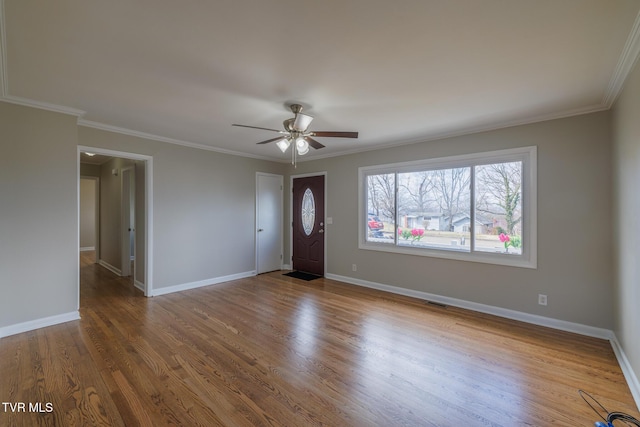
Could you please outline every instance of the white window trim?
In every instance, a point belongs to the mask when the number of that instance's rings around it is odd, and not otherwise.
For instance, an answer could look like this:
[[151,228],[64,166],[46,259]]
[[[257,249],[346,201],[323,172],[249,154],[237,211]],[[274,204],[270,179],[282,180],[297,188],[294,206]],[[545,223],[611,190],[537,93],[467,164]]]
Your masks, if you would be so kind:
[[[467,261],[536,269],[537,265],[537,146],[526,147],[414,161],[372,166],[360,167],[358,171],[358,211],[359,215],[358,224],[358,237],[360,249]],[[406,172],[433,169],[463,167],[472,167],[480,165],[504,162],[521,160],[523,164],[522,198],[523,226],[522,234],[523,246],[521,255],[509,255],[480,251],[464,252],[451,249],[418,248],[401,246],[387,243],[370,242],[366,240],[367,214],[366,210],[367,206],[366,177],[370,175],[389,173]]]

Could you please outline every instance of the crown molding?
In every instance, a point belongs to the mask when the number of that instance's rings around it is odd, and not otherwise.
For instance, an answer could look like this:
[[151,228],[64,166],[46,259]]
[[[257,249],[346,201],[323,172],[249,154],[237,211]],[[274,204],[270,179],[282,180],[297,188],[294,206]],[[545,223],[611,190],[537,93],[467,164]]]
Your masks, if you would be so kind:
[[6,37],[5,0],[0,0],[0,101],[40,109],[71,115],[78,117],[82,116],[87,113],[81,110],[65,106],[9,95],[8,66],[7,56]]
[[73,108],[50,103],[39,101],[8,95],[3,95],[5,96],[0,97],[0,101],[24,106],[40,109],[46,110],[78,117],[81,117],[87,113],[85,111]]
[[348,150],[305,158],[301,157],[298,158],[298,163],[353,154],[421,143],[431,142],[456,137],[492,131],[553,120],[566,118],[608,110],[608,106],[600,104],[596,104],[586,107],[578,108],[554,113],[518,119],[483,124],[463,129],[438,132],[418,138],[381,144],[362,148]]
[[256,155],[230,150],[215,147],[208,145],[190,142],[161,136],[120,127],[87,120],[80,118],[79,117],[77,125],[80,126],[92,128],[105,131],[117,133],[140,138],[193,148],[225,154],[261,160],[274,161],[280,160],[269,157]]
[[631,31],[624,46],[616,67],[610,81],[602,102],[607,108],[611,108],[621,92],[627,78],[637,61],[640,55],[640,11],[635,20]]

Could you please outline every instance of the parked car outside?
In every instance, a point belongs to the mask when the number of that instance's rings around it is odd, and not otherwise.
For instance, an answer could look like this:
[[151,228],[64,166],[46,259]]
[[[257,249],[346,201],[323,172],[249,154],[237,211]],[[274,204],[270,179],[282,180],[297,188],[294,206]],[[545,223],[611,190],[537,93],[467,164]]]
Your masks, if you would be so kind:
[[379,218],[379,217],[372,213],[368,213],[368,226],[370,234],[374,237],[382,237],[382,231],[384,227],[383,222]]

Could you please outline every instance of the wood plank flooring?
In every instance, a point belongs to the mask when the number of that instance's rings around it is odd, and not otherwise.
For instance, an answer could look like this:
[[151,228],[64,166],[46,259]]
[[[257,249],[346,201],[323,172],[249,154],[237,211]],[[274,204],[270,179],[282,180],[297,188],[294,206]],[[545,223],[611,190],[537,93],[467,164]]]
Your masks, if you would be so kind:
[[0,406],[0,426],[158,426],[162,425],[209,426],[591,426],[599,418],[578,395],[578,388],[590,392],[610,411],[617,410],[640,416],[608,342],[453,308],[441,308],[418,300],[322,279],[306,282],[287,277],[278,272],[154,298],[145,298],[132,284],[84,258],[81,262],[81,320],[0,339],[0,402],[42,403],[42,412],[13,412]]

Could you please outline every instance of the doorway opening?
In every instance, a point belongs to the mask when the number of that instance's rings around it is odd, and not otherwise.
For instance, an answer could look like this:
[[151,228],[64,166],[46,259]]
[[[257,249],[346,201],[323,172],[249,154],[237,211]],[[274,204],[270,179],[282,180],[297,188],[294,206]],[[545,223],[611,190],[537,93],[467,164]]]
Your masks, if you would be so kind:
[[[84,265],[91,262],[92,251],[86,240],[87,229],[87,219],[91,215],[84,212],[89,204],[82,197],[84,180],[90,178],[99,183],[96,193],[94,255],[93,261],[121,278],[130,278],[134,286],[142,291],[145,296],[153,296],[152,277],[153,226],[152,201],[152,157],[130,153],[84,146],[78,146],[79,226],[79,261]],[[78,287],[80,287],[80,265],[79,267]]]

